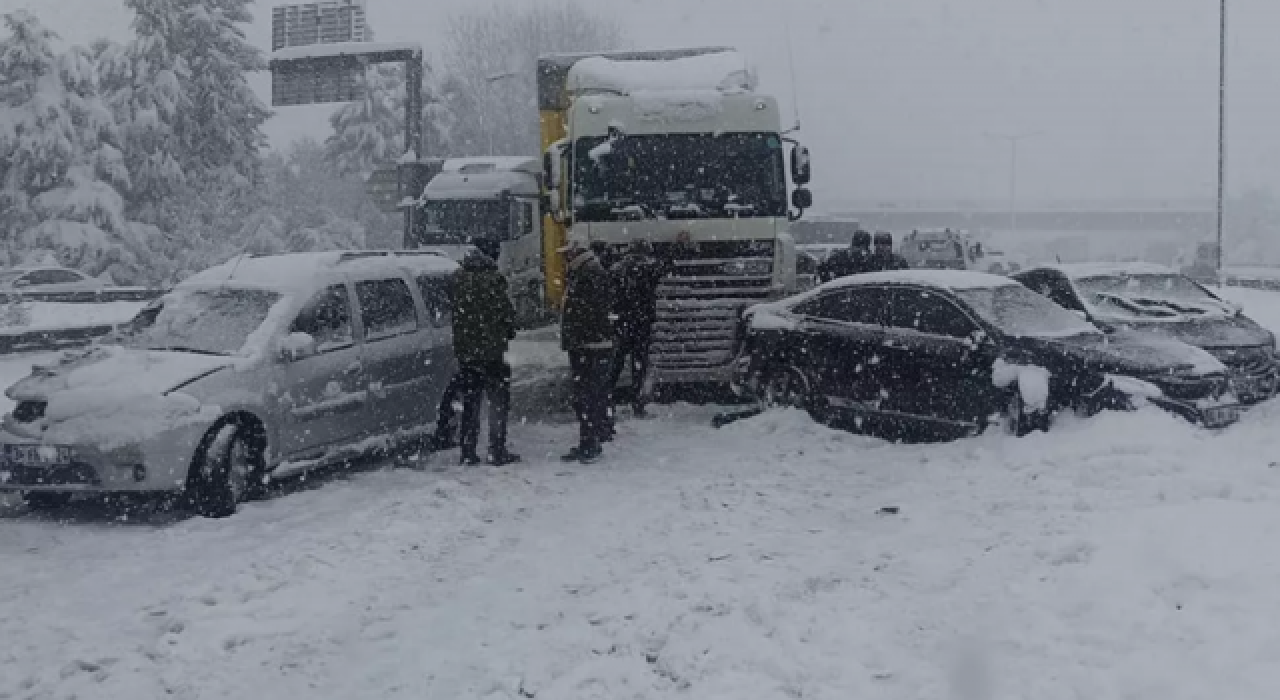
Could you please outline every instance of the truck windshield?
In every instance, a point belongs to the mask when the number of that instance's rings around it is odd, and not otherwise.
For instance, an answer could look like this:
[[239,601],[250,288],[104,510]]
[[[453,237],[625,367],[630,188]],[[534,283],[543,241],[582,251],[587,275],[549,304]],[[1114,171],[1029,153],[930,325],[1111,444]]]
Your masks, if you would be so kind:
[[685,134],[631,135],[611,142],[605,137],[583,137],[574,144],[574,207],[578,221],[606,221],[637,217],[692,218],[773,217],[786,215],[786,186],[782,142],[776,133],[732,133],[724,134]]
[[510,208],[506,200],[467,199],[465,200],[429,200],[425,206],[425,234],[429,235],[442,233],[462,236],[507,239],[510,225]]

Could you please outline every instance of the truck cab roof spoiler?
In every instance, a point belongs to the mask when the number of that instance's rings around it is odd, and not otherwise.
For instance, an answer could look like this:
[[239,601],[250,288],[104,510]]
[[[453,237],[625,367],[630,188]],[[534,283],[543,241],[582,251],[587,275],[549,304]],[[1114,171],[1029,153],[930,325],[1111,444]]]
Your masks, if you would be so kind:
[[668,61],[720,53],[737,52],[733,47],[702,47],[695,48],[656,50],[549,54],[538,57],[538,91],[539,111],[559,111],[569,108],[569,96],[566,90],[568,75],[573,66],[583,59],[599,57],[617,61]]

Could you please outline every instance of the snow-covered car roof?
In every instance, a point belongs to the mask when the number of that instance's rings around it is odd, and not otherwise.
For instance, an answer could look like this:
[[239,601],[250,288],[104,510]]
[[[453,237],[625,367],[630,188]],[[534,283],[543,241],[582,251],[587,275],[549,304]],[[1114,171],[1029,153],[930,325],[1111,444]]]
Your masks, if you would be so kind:
[[822,285],[819,289],[831,289],[857,285],[894,283],[901,284],[915,284],[953,290],[978,289],[986,289],[1020,284],[1009,277],[967,270],[944,270],[911,269],[858,274],[840,278]]
[[423,198],[429,201],[474,199],[495,199],[504,192],[509,192],[514,195],[537,196],[540,192],[538,181],[532,174],[523,171],[494,169],[478,172],[445,171],[433,177],[424,189]]
[[338,273],[360,274],[370,270],[402,269],[417,272],[435,272],[446,274],[458,269],[457,263],[438,253],[411,253],[387,251],[328,251],[261,256],[240,256],[196,274],[177,285],[174,290],[214,287],[229,285],[275,291],[284,294],[307,290]]
[[1088,263],[1058,263],[1037,265],[1030,269],[1047,269],[1060,271],[1069,278],[1074,279],[1089,277],[1113,276],[1150,275],[1175,275],[1181,273],[1171,268],[1158,264],[1143,262],[1092,262]]

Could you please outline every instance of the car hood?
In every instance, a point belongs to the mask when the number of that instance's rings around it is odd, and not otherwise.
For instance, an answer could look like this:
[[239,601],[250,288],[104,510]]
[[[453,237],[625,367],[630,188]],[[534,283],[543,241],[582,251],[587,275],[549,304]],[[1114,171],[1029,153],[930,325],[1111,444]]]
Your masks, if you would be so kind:
[[1112,325],[1176,340],[1202,348],[1215,349],[1268,346],[1272,343],[1272,335],[1251,319],[1244,316],[1217,315],[1204,318],[1169,321],[1135,321],[1131,319],[1110,319],[1102,315],[1099,320]]
[[89,349],[64,353],[54,364],[33,366],[32,374],[5,390],[5,395],[14,401],[35,400],[48,400],[55,395],[70,392],[91,392],[97,394],[117,394],[122,400],[142,396],[160,396],[176,387],[231,365],[230,358],[172,351],[152,351],[113,346],[100,346]]
[[1018,338],[1016,344],[1036,355],[1051,354],[1068,357],[1084,364],[1097,371],[1130,375],[1142,375],[1173,371],[1198,375],[1211,375],[1225,372],[1225,367],[1205,350],[1174,339],[1126,329],[1120,329],[1110,334],[1087,334],[1058,338]]
[[56,364],[34,367],[31,375],[9,388],[5,395],[16,401],[37,401],[46,404],[20,424],[15,413],[5,416],[4,427],[11,434],[52,444],[87,446],[108,450],[141,443],[168,431],[208,423],[220,416],[220,410],[176,389],[232,365],[230,358],[166,351],[149,351],[107,346],[63,355]]

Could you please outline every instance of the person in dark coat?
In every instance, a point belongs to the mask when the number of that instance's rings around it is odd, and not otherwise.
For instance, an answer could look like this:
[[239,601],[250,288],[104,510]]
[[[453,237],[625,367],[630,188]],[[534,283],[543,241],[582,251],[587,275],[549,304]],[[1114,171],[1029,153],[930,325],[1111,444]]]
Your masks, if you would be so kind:
[[653,254],[653,247],[647,240],[639,239],[632,242],[626,255],[612,266],[611,271],[614,283],[614,310],[617,317],[617,339],[613,369],[609,386],[616,387],[624,366],[630,365],[634,393],[631,403],[635,416],[645,416],[645,382],[648,375],[650,346],[656,314],[657,291],[667,269]]
[[613,361],[614,326],[611,317],[611,280],[596,256],[579,241],[573,241],[561,250],[567,255],[567,285],[562,314],[561,327],[562,348],[568,352],[573,385],[574,407],[580,423],[580,443],[561,458],[565,461],[593,462],[602,454],[601,443],[611,437],[612,425],[609,415],[610,378]]
[[499,272],[495,260],[498,243],[482,238],[464,258],[459,269],[454,275],[451,293],[453,344],[459,366],[455,389],[461,397],[463,406],[459,431],[462,464],[475,465],[482,463],[477,451],[478,444],[481,402],[487,393],[489,403],[489,464],[502,465],[520,462],[520,457],[508,450],[506,442],[510,397],[511,369],[504,358],[510,340],[515,337],[515,313],[508,294],[507,282]]
[[824,283],[845,276],[875,271],[871,249],[872,237],[869,232],[860,229],[854,233],[849,249],[834,251],[819,267],[819,280]]
[[899,270],[909,269],[909,265],[903,257],[895,253],[893,249],[893,238],[891,233],[884,231],[877,231],[873,237],[874,245],[874,251],[872,256],[874,269],[878,271]]

